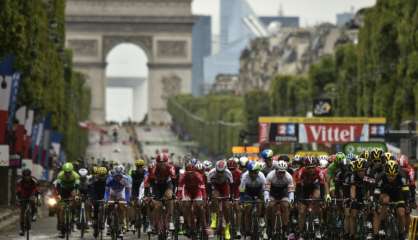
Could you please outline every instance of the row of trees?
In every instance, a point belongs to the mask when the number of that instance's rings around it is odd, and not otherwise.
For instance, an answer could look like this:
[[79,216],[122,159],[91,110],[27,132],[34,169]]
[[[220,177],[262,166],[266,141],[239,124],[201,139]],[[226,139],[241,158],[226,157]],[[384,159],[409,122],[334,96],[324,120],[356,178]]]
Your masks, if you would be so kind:
[[[233,118],[235,122],[241,123],[241,130],[249,136],[256,136],[258,128],[257,121],[258,117],[262,115],[305,116],[307,112],[312,110],[312,100],[316,98],[329,98],[333,99],[334,115],[339,116],[382,116],[387,118],[389,124],[394,128],[399,128],[401,121],[416,119],[418,111],[418,2],[414,0],[378,0],[374,7],[363,10],[364,23],[359,32],[359,44],[345,44],[338,47],[333,55],[323,56],[317,63],[312,65],[306,75],[278,75],[272,82],[268,92],[255,90],[247,93],[243,96],[227,96],[241,103],[231,110],[226,103],[219,106],[211,102],[212,96],[199,98],[188,97],[181,103],[183,107],[195,113],[191,105],[201,101],[213,106],[209,109],[201,107],[199,111],[203,111],[205,116],[211,117],[211,121],[221,120],[215,112],[226,113],[224,109],[239,112],[240,118]],[[184,128],[189,131],[189,126],[185,122]],[[206,141],[218,141],[215,137]],[[199,141],[206,147],[206,142]],[[175,113],[173,118],[177,120]]]
[[88,118],[90,106],[90,91],[86,85],[84,77],[73,70],[72,61],[72,54],[70,50],[65,49],[65,0],[1,0],[0,5],[0,59],[9,54],[15,55],[15,69],[23,75],[18,97],[18,105],[28,107],[35,110],[36,117],[40,118],[48,113],[52,113],[52,128],[64,134],[64,140],[63,145],[69,159],[73,160],[83,155],[87,144],[87,133],[78,127],[78,122]]

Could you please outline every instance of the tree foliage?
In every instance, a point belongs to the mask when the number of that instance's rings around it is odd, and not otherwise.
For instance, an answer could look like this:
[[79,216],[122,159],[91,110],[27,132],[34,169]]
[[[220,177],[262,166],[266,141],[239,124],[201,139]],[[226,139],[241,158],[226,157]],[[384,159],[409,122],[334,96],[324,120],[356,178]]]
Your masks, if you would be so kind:
[[58,130],[64,134],[64,148],[70,160],[74,160],[84,154],[87,143],[87,134],[78,127],[78,122],[88,118],[90,106],[90,91],[85,84],[85,78],[80,74],[73,71],[72,64],[72,56],[70,51],[65,49],[65,0],[46,1],[42,0],[1,0],[0,5],[0,59],[7,55],[11,54],[15,56],[15,69],[22,73],[22,81],[18,97],[18,105],[24,105],[35,110],[37,120],[47,113],[52,113],[52,125],[54,130]]

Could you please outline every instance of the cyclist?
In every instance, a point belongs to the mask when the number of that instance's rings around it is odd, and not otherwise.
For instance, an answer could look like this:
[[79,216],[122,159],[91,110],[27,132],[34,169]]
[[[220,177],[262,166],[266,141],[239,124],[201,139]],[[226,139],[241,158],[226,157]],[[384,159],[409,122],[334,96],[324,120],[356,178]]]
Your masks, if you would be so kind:
[[408,158],[406,155],[401,155],[398,161],[398,163],[400,167],[400,169],[403,173],[403,175],[407,177],[409,187],[410,191],[408,202],[408,206],[409,205],[406,209],[406,226],[410,227],[409,226],[411,219],[410,212],[411,214],[411,209],[415,209],[417,208],[416,201],[416,186],[415,182],[416,180],[414,167],[410,166]]
[[[210,192],[212,201],[212,209],[214,210],[211,215],[211,228],[214,229],[217,227],[217,215],[219,214],[220,206],[219,202],[222,204],[223,209],[230,209],[230,202],[225,200],[231,198],[231,191],[230,187],[233,182],[233,177],[231,172],[227,168],[227,162],[224,160],[219,160],[216,164],[214,169],[209,172],[208,179],[209,188],[211,188]],[[227,240],[231,239],[230,230],[230,217],[227,211],[223,211],[226,224],[224,233]],[[219,201],[219,197],[220,198],[223,198],[223,201]]]
[[[132,187],[130,179],[127,175],[124,174],[124,169],[122,165],[118,165],[114,167],[111,177],[110,175],[106,181],[106,185],[104,199],[106,203],[110,201],[126,201],[127,204],[129,204],[131,199],[131,189]],[[124,229],[127,229],[126,221],[127,217],[126,207],[122,204],[118,207],[119,215],[123,217],[120,219],[120,223],[124,226]],[[123,237],[123,233],[122,231],[118,233],[120,237]],[[109,210],[113,207],[108,205]]]
[[[254,161],[250,161],[247,165],[247,171],[242,176],[240,187],[240,202],[243,203],[247,201],[260,200],[264,199],[265,192],[265,188],[266,180],[264,175],[261,171],[260,163]],[[250,215],[251,205],[243,205],[243,216],[244,214],[241,230],[245,231],[246,235],[250,234],[250,229],[247,228],[251,225],[251,219]],[[264,227],[265,223],[263,216],[262,201],[257,204],[257,209],[260,227]]]
[[[74,200],[78,200],[78,191],[80,183],[79,179],[80,177],[77,172],[74,171],[74,167],[72,163],[68,162],[62,166],[62,170],[59,173],[54,183],[56,190],[59,195],[61,200],[67,199],[71,201],[71,207],[74,212],[75,204]],[[60,231],[59,238],[63,238],[65,233],[64,218],[64,207],[61,201],[57,206],[57,214],[58,230]]]
[[[148,227],[148,232],[153,232],[152,227],[156,227],[157,221],[161,218],[157,215],[162,207],[162,200],[168,201],[167,204],[168,208],[169,230],[174,230],[174,226],[172,218],[173,208],[173,201],[172,203],[174,188],[173,183],[176,178],[176,172],[174,166],[168,163],[169,162],[169,158],[167,154],[162,153],[155,156],[156,164],[148,169],[148,174],[144,180],[145,196],[149,197],[152,193],[153,200],[150,202],[148,197],[146,201],[150,203],[147,209],[148,211],[148,215],[151,218],[153,225]],[[156,209],[157,211],[151,211],[151,209]]]
[[[327,169],[327,180],[329,187],[330,194],[337,199],[350,199],[350,182],[351,174],[350,163],[345,154],[339,151],[335,156],[335,160],[329,165]],[[344,230],[346,235],[349,235],[350,204],[346,201],[343,205],[344,213]]]
[[243,173],[248,169],[246,168],[248,161],[249,163],[249,160],[247,156],[241,156],[239,159],[239,168],[242,173]]
[[104,200],[104,198],[106,187],[106,181],[108,172],[106,168],[104,167],[97,167],[95,171],[94,170],[94,175],[91,183],[89,192],[91,200],[92,200],[93,208],[93,212],[94,226],[93,224],[94,230],[94,234],[93,232],[95,239],[98,235],[98,214],[100,203],[98,202]]
[[[16,194],[19,201],[25,200],[29,200],[29,202],[31,209],[32,217],[31,215],[32,221],[36,221],[36,216],[37,212],[36,201],[39,197],[38,182],[36,178],[31,175],[31,170],[25,168],[22,172],[22,178],[17,181],[16,188]],[[24,214],[26,206],[20,205],[20,228],[19,235],[24,236]]]
[[273,159],[272,159],[274,155],[273,151],[270,149],[264,149],[261,153],[260,155],[261,157],[264,161],[265,165],[262,170],[263,173],[266,177],[269,173],[269,172],[273,170],[273,165],[272,163]]
[[[85,224],[86,230],[88,227],[87,221],[89,221],[90,211],[90,205],[87,201],[87,199],[89,192],[89,186],[91,183],[91,177],[88,173],[88,170],[85,168],[80,168],[78,172],[78,173],[80,177],[79,181],[80,181],[79,189],[80,197],[84,199],[85,200],[86,220],[86,226]],[[76,204],[77,205],[76,207],[78,210],[81,206],[81,203],[77,201]],[[76,218],[78,217],[78,213],[76,216]],[[75,221],[78,222],[77,220]]]
[[287,238],[288,230],[289,217],[290,203],[294,203],[294,193],[295,187],[292,175],[287,171],[288,165],[284,160],[280,160],[276,166],[276,170],[269,173],[266,178],[266,190],[265,195],[267,206],[267,216],[268,221],[271,225],[269,226],[275,226],[275,213],[279,211],[281,212],[282,231],[285,233],[285,238]]
[[[319,200],[321,197],[321,185],[325,185],[324,189],[326,193],[328,193],[327,186],[325,180],[325,176],[322,175],[320,170],[317,166],[317,161],[316,157],[307,156],[309,157],[305,157],[304,166],[298,171],[296,173],[294,180],[296,184],[296,191],[297,199],[300,200],[298,204],[298,209],[299,219],[298,226],[301,233],[304,229],[305,219],[307,203],[304,199],[314,199]],[[314,213],[318,216],[320,216],[320,208],[318,203],[314,203],[313,206]],[[319,218],[314,219],[314,223],[319,225]],[[329,194],[325,194],[327,199],[330,198]],[[316,233],[317,236],[320,233]]]
[[[205,213],[203,207],[203,202],[206,198],[206,192],[204,179],[203,175],[199,172],[197,170],[193,164],[188,163],[185,168],[185,172],[180,176],[178,189],[177,196],[178,200],[183,201],[182,207],[182,211],[184,215],[185,221],[189,231],[192,230],[193,225],[192,223],[193,219],[190,213],[191,205],[191,200],[195,201],[195,205],[197,217],[205,230],[205,234],[209,236],[209,230],[205,227],[207,226],[206,221]],[[200,162],[195,165],[201,164]]]
[[137,198],[138,200],[140,187],[141,185],[148,173],[146,169],[144,168],[145,164],[145,162],[143,159],[139,159],[135,161],[135,165],[136,169],[135,170],[131,170],[130,174],[132,181],[132,190],[131,201],[134,205],[136,211],[129,211],[130,213],[131,225],[134,226],[135,222],[135,214],[138,214],[139,219],[143,210],[141,206],[140,206],[138,201],[136,201]]
[[[356,233],[357,221],[356,223],[358,211],[362,209],[362,203],[369,198],[369,189],[368,185],[370,184],[367,180],[366,172],[367,162],[366,158],[359,158],[355,161],[351,162],[352,170],[352,174],[350,178],[350,191],[351,207],[349,223],[349,239],[355,239]],[[368,236],[368,239],[371,239],[371,236]]]
[[399,170],[399,166],[397,162],[390,159],[386,164],[383,176],[380,179],[377,184],[374,194],[376,195],[376,199],[379,199],[381,205],[375,214],[373,224],[373,231],[376,240],[378,237],[381,222],[385,217],[387,213],[387,205],[391,202],[396,203],[396,212],[398,220],[400,236],[398,237],[403,240],[405,237],[406,224],[405,219],[405,204],[408,199],[409,191],[408,184],[406,178],[401,175]]
[[240,226],[239,222],[241,218],[240,211],[239,201],[240,195],[240,188],[239,190],[241,179],[241,171],[239,170],[237,162],[240,162],[236,160],[238,159],[233,157],[228,160],[227,163],[228,170],[230,171],[233,177],[233,182],[231,185],[231,193],[233,201],[233,207],[236,214],[233,215],[234,221],[236,224],[236,237],[239,238],[241,237]]

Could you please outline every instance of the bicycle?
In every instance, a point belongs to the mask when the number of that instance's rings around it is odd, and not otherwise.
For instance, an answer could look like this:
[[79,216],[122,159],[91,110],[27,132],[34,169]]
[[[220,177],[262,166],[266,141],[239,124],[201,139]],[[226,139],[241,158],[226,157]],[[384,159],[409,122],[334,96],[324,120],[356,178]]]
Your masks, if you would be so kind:
[[315,221],[320,219],[320,217],[313,212],[312,203],[316,202],[320,203],[323,201],[320,199],[316,199],[308,198],[306,199],[302,199],[302,201],[307,202],[307,210],[306,214],[305,219],[304,239],[309,240],[317,239],[317,236],[321,235],[322,236],[320,225],[320,223]]
[[22,229],[25,235],[27,240],[31,239],[30,238],[30,233],[32,218],[32,213],[31,200],[29,199],[22,199],[21,201],[20,199],[21,207],[25,206],[24,207],[24,212],[23,217],[24,215],[23,222],[23,229]]
[[[249,204],[251,205],[251,212],[250,217],[251,219],[249,228],[251,233],[250,239],[253,240],[258,240],[262,234],[261,235],[261,230],[259,226],[259,219],[258,208],[258,204],[262,203],[262,201],[257,199],[253,199],[255,200],[243,201],[242,203],[244,206],[245,209],[248,203]],[[248,232],[246,231],[243,233],[244,239],[247,239],[248,235],[247,236]],[[244,217],[246,217],[244,213]]]
[[[277,208],[279,204],[284,203],[282,202],[288,203],[288,201],[284,200],[274,200],[270,202],[274,202],[273,206],[274,212],[274,222],[269,222],[273,219],[267,218],[267,233],[268,239],[282,240],[287,239],[283,227],[282,212],[280,208],[279,209]],[[289,214],[291,208],[289,204]]]
[[327,224],[326,235],[328,239],[342,239],[344,235],[344,216],[342,208],[344,203],[347,199],[332,198],[330,202],[327,205],[326,214],[327,212],[326,221],[327,219]]
[[398,203],[394,202],[391,202],[386,205],[390,208],[388,208],[388,213],[385,221],[386,225],[385,229],[385,239],[398,239],[401,232],[401,229],[400,231],[397,217],[397,211]]
[[119,215],[119,210],[120,206],[118,205],[126,205],[126,201],[119,201],[115,200],[117,201],[108,201],[109,207],[110,209],[111,207],[111,211],[109,215],[110,221],[110,227],[111,239],[113,240],[117,240],[122,232],[122,228],[120,222],[121,218]]
[[71,234],[73,227],[73,219],[72,210],[70,205],[72,201],[72,199],[62,199],[61,201],[63,202],[64,206],[64,231],[65,239],[68,240]]
[[140,239],[141,237],[141,228],[146,225],[145,222],[145,217],[141,214],[142,210],[142,206],[141,203],[137,203],[133,208],[135,209],[134,229],[134,234],[136,234],[137,238]]
[[372,233],[372,223],[370,217],[371,212],[374,207],[373,204],[367,201],[363,201],[365,202],[359,203],[359,205],[361,208],[357,215],[356,222],[357,229],[356,230],[356,234],[359,239],[366,239],[368,235]]
[[80,234],[81,239],[83,239],[86,228],[87,223],[86,212],[85,203],[86,205],[86,196],[82,196],[81,199],[80,207],[79,218],[79,222],[78,222],[80,229]]
[[[225,237],[224,230],[225,232],[224,223],[224,206],[223,202],[224,202],[230,199],[230,197],[216,197],[216,198],[218,202],[219,209],[220,209],[217,214],[217,222],[216,235],[216,239],[219,240],[223,240],[225,239],[224,235]],[[231,239],[234,239],[234,236],[231,236]]]
[[[198,239],[202,240],[206,240],[209,238],[208,237],[205,232],[205,227],[202,221],[201,222],[202,212],[199,212],[204,210],[200,207],[200,209],[196,209],[200,206],[196,206],[196,200],[186,200],[180,202],[185,203],[190,203],[190,213],[191,224],[190,222],[188,223],[192,225],[187,227],[189,227],[190,238],[193,240],[197,240]],[[196,212],[197,212],[199,213],[197,215]]]
[[[97,200],[96,203],[95,207],[97,207],[97,214],[94,225],[94,236],[96,236],[101,240],[103,240],[103,232],[105,224],[105,220],[106,218],[105,213],[104,200]],[[98,202],[98,206],[97,204]]]
[[[172,238],[173,239],[177,238],[176,237],[176,232],[175,228],[173,232],[171,229],[170,231],[168,226],[169,220],[168,218],[169,216],[168,208],[166,203],[167,201],[171,201],[174,199],[164,200],[166,199],[162,199],[159,201],[163,204],[162,205],[158,210],[159,210],[158,215],[160,216],[158,222],[157,220],[157,224],[156,229],[157,227],[158,240],[164,240],[168,239],[169,232],[171,232]],[[153,233],[148,233],[148,239],[150,240],[151,238],[151,234]]]

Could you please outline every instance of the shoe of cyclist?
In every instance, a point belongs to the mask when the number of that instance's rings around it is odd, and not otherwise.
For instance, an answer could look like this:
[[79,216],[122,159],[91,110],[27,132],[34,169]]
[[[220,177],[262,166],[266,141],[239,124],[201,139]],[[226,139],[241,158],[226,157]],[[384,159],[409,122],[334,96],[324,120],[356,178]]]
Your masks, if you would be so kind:
[[171,221],[169,223],[169,229],[170,231],[174,231],[175,229],[174,223]]
[[22,230],[20,230],[19,233],[20,236],[24,236],[24,231]]
[[236,233],[236,238],[239,239],[241,238],[241,233],[238,229]]
[[231,239],[230,228],[230,224],[226,224],[224,234],[224,236],[226,240],[230,240]]
[[151,225],[149,224],[146,231],[148,233],[153,233],[153,231]]
[[266,230],[264,230],[262,236],[263,234],[263,239],[265,240],[269,239],[269,237]]
[[259,226],[263,228],[264,226],[265,228],[265,223],[264,218],[259,218]]
[[37,219],[37,215],[35,214],[33,214],[32,218],[32,222],[35,222]]
[[213,229],[216,229],[217,227],[217,215],[216,213],[212,213],[211,216],[211,223],[210,227]]
[[60,238],[64,238],[65,236],[64,232],[62,229],[59,233],[58,237]]

